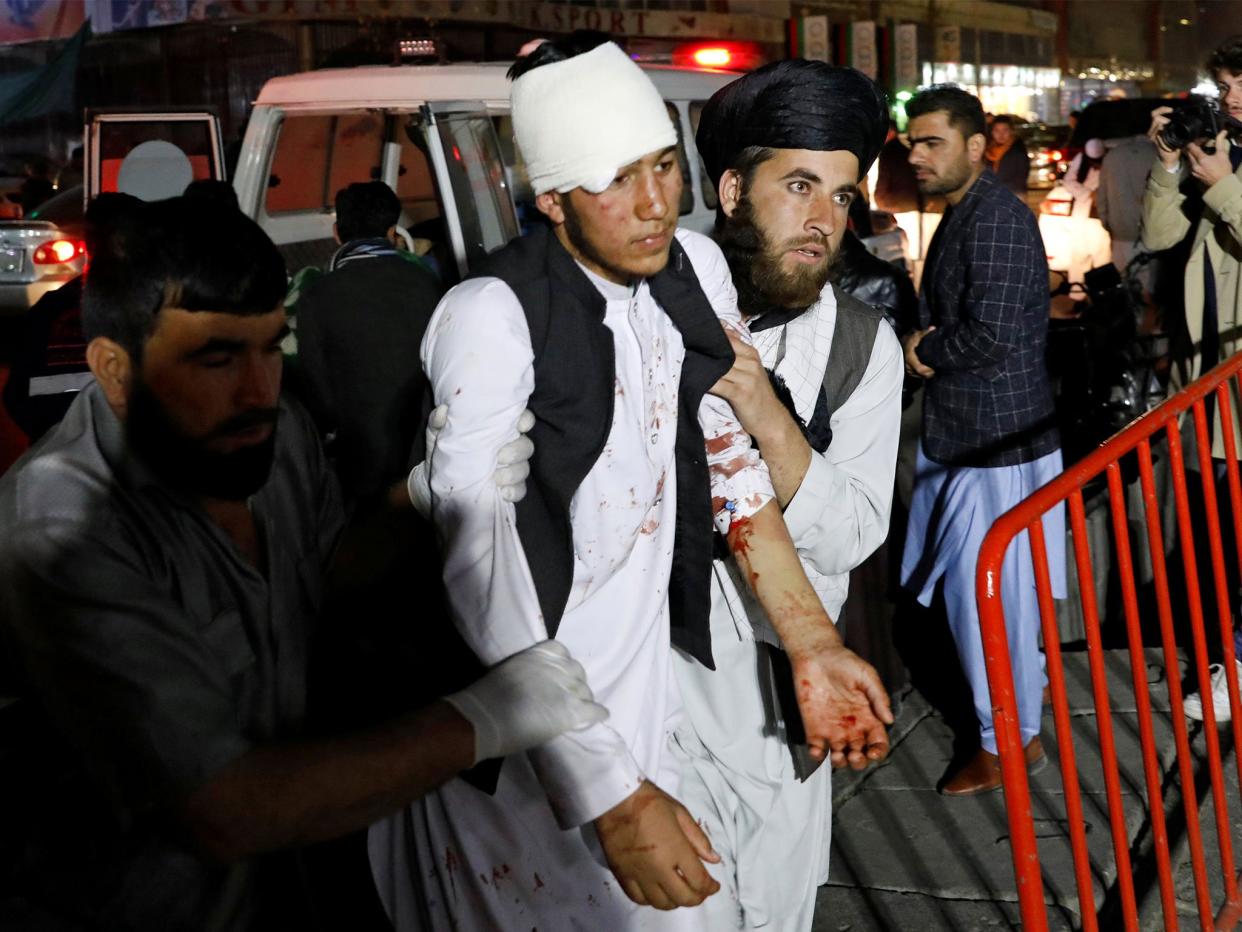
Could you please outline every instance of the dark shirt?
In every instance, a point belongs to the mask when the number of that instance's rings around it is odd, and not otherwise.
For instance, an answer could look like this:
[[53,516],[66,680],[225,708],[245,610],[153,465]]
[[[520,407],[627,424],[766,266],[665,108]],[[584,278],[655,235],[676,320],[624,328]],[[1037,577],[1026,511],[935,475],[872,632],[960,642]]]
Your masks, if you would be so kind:
[[31,767],[48,768],[46,784],[55,787],[35,839],[25,846],[14,885],[19,897],[76,926],[110,929],[243,929],[264,927],[263,906],[278,897],[283,916],[299,916],[296,875],[282,854],[226,866],[207,861],[187,846],[167,812],[254,745],[301,735],[306,715],[307,657],[322,596],[322,575],[343,521],[339,495],[306,413],[282,400],[274,463],[268,483],[249,501],[266,555],[267,575],[259,573],[195,503],[163,484],[128,452],[120,424],[95,383],[80,393],[61,423],[0,479],[0,637],[17,662],[21,702],[37,710],[61,745],[57,761],[29,761]]
[[313,282],[298,300],[296,318],[302,396],[324,436],[335,435],[329,448],[348,499],[378,494],[408,473],[411,451],[422,422],[422,403],[425,383],[419,357],[422,337],[443,290],[432,271],[397,255],[354,258]]
[[931,460],[950,465],[1003,466],[1034,460],[1058,448],[1052,393],[1045,360],[1049,298],[1046,254],[1033,213],[985,170],[956,206],[948,208],[932,241],[923,276],[919,308],[919,328],[937,327],[918,344],[917,357],[936,372],[926,383],[922,437],[924,451]]

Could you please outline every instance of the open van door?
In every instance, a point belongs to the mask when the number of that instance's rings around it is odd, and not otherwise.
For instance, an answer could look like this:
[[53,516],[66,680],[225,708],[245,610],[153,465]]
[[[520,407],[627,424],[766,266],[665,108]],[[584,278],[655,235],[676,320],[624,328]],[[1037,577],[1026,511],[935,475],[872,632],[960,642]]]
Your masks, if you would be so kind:
[[127,193],[144,200],[157,200],[180,195],[191,181],[204,179],[225,180],[225,165],[219,118],[209,110],[199,110],[149,112],[113,110],[87,110],[84,135],[84,192],[87,203],[101,192]]
[[517,216],[492,118],[482,103],[476,102],[437,102],[424,105],[420,110],[423,135],[442,204],[443,218],[460,276],[465,277],[469,267],[520,234]]

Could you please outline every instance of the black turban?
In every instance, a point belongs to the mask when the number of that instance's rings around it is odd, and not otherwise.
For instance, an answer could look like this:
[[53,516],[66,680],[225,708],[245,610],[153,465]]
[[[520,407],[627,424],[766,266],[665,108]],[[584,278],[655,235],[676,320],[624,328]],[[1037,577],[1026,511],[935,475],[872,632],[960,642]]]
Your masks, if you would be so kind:
[[856,69],[802,59],[790,59],[769,64],[717,90],[703,110],[696,136],[697,148],[714,185],[742,151],[751,146],[822,151],[844,150],[857,155],[861,180],[884,144],[888,127],[887,100],[877,85]]

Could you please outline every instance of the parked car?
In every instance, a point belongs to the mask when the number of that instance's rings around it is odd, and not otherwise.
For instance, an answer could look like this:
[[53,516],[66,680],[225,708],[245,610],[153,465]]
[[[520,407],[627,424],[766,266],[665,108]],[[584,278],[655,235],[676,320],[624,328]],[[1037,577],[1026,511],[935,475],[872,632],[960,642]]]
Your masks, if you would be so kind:
[[74,186],[52,197],[24,219],[0,221],[0,315],[9,316],[23,313],[48,291],[54,290],[81,273],[85,263],[85,245],[83,237],[84,196],[82,186]]

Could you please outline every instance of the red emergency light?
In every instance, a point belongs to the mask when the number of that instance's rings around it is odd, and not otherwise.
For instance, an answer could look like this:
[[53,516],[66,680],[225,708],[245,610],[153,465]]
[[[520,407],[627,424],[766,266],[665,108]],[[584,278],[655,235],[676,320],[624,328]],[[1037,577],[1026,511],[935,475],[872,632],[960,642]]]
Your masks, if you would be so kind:
[[763,63],[762,53],[755,43],[741,42],[701,42],[687,44],[677,47],[672,54],[672,63],[677,66],[707,71],[741,71],[753,69]]

